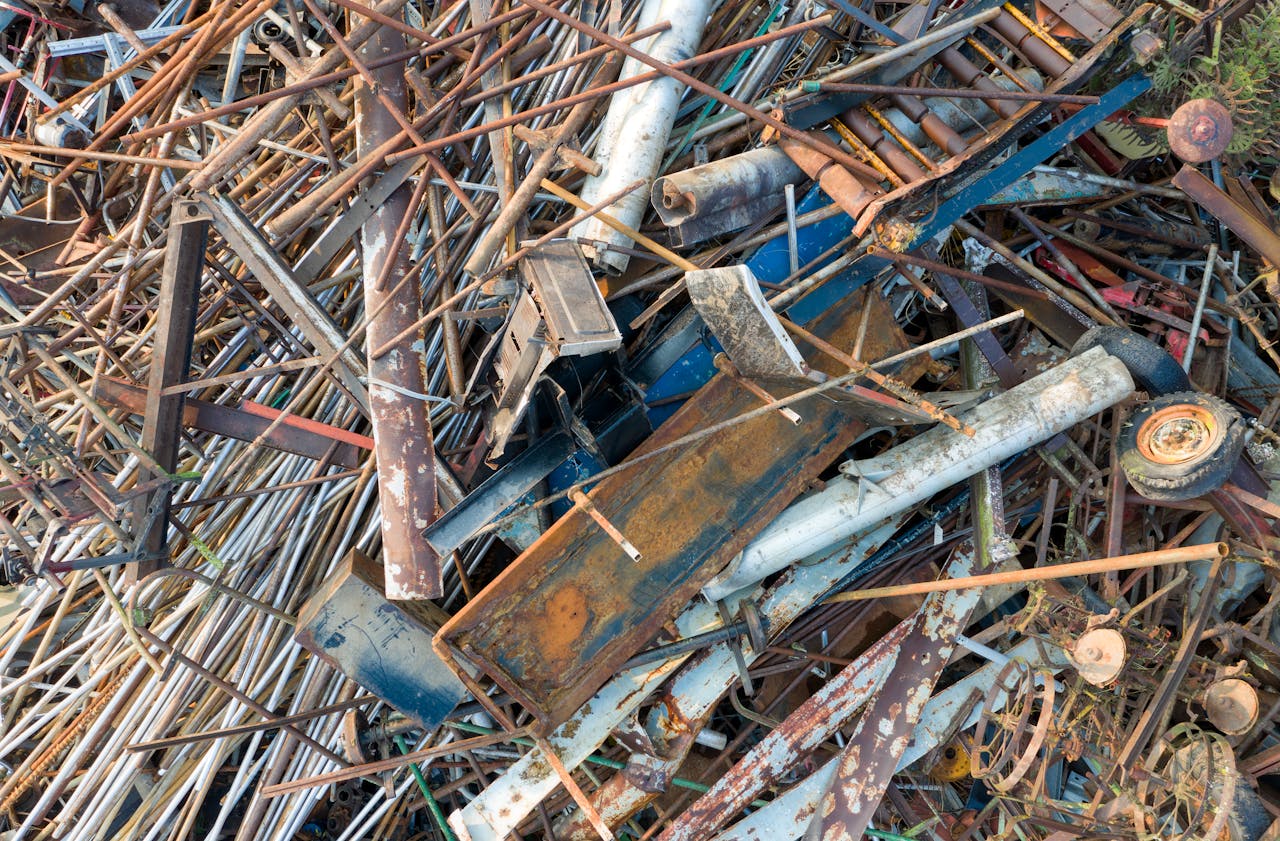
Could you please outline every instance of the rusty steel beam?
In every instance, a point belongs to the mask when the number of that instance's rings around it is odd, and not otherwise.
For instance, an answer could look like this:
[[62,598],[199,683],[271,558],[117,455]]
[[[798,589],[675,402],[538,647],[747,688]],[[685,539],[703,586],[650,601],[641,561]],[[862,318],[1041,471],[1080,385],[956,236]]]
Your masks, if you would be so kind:
[[[871,700],[838,760],[835,777],[822,799],[808,834],[824,841],[862,837],[907,746],[934,687],[955,648],[957,635],[963,631],[982,594],[976,589],[929,597],[916,615],[912,630],[897,648],[895,662],[882,687]],[[958,549],[947,569],[948,578],[961,577],[974,566],[974,553],[971,545]],[[1006,557],[1016,556],[1016,548],[1006,543]]]
[[[378,474],[383,564],[388,598],[401,600],[438,598],[442,593],[440,558],[422,534],[437,516],[436,486],[433,480],[435,457],[427,402],[421,397],[427,390],[420,354],[413,345],[421,340],[420,331],[413,331],[376,357],[368,356],[368,392]],[[411,211],[411,187],[403,183],[373,213],[361,229],[365,307],[373,315],[367,327],[368,348],[380,348],[418,320],[420,301],[417,285],[399,283],[410,269],[407,249],[400,233],[401,223]],[[357,155],[363,158],[400,132],[400,125],[363,80],[356,92]],[[402,63],[370,71],[383,95],[396,107],[409,109]],[[404,35],[386,26],[379,28],[359,50],[365,60],[406,49]]]
[[1191,165],[1184,165],[1170,182],[1261,254],[1272,266],[1280,266],[1280,238],[1268,222],[1261,219],[1249,208],[1218,188],[1207,178]]
[[[290,417],[268,432],[278,411],[262,407],[256,412],[247,407],[237,408],[194,398],[186,398],[181,409],[181,422],[184,426],[241,441],[253,441],[267,432],[262,444],[268,447],[318,460],[327,457],[331,464],[351,469],[360,468],[366,456],[360,451],[373,449],[372,439],[341,429],[309,421],[309,429],[300,425],[304,419]],[[93,396],[105,404],[126,409],[136,414],[145,413],[147,390],[118,379],[101,377],[93,390]]]
[[[167,389],[186,380],[190,368],[199,290],[209,229],[209,216],[196,202],[184,201],[176,203],[171,216],[163,266],[154,345],[145,402],[141,447],[150,453],[161,468],[169,473],[176,471],[185,394],[165,393]],[[172,487],[167,484],[138,500],[134,512],[135,551],[141,558],[127,567],[129,579],[136,580],[167,565],[168,510],[172,494]],[[165,478],[157,474],[141,475],[140,480]]]

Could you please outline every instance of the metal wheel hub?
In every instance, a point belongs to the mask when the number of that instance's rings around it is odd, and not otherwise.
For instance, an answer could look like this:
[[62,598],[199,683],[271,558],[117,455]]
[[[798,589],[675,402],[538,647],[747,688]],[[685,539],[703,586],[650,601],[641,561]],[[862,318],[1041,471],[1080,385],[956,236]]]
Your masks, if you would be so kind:
[[1153,462],[1166,465],[1181,464],[1201,458],[1212,451],[1218,442],[1219,431],[1210,412],[1193,405],[1180,405],[1166,408],[1154,414],[1143,423],[1137,435],[1139,449],[1143,456]]

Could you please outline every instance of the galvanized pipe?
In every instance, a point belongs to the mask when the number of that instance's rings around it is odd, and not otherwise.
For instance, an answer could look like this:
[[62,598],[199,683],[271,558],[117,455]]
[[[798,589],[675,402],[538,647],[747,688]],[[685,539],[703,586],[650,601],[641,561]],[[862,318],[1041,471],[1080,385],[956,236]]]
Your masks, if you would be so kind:
[[[614,95],[599,132],[595,156],[603,168],[600,175],[587,177],[580,194],[582,199],[590,204],[639,178],[650,182],[657,173],[685,86],[676,78],[665,77]],[[672,63],[690,57],[696,52],[712,3],[708,0],[646,0],[641,10],[640,27],[648,27],[659,21],[668,20],[672,25],[668,31],[656,35],[645,47],[645,52],[661,62]],[[631,239],[593,217],[573,228],[570,235],[606,242],[612,245],[629,246]],[[646,195],[638,192],[629,194],[609,208],[609,213],[630,227],[638,228],[646,208]],[[611,272],[621,273],[631,259],[627,253],[612,249],[599,251],[587,246],[588,256]],[[619,77],[626,79],[642,73],[642,64],[632,56],[624,64]]]
[[876,458],[847,462],[840,467],[844,476],[828,482],[825,489],[794,504],[767,528],[702,591],[709,600],[720,600],[793,563],[919,502],[1064,430],[1123,399],[1134,391],[1133,380],[1122,363],[1097,347],[1019,385],[959,417],[977,432],[972,438],[939,426]]

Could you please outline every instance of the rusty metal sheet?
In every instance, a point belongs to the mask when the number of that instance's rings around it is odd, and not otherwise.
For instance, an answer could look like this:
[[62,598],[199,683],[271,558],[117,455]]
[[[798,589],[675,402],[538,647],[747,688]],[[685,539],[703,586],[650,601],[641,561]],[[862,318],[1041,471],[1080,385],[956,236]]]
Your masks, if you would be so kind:
[[1280,265],[1280,238],[1268,223],[1261,219],[1248,207],[1240,203],[1218,188],[1207,178],[1191,165],[1184,165],[1172,179],[1171,184],[1186,193],[1191,199],[1224,224],[1234,233],[1255,249],[1273,265]]
[[[593,507],[641,551],[641,560],[634,563],[580,506],[572,510],[440,630],[435,643],[442,654],[452,650],[481,668],[538,718],[544,733],[565,720],[661,629],[756,533],[791,502],[821,470],[834,461],[865,427],[855,411],[816,395],[793,406],[803,419],[798,426],[772,412],[672,451],[655,456],[636,468],[604,479],[589,495]],[[679,438],[759,407],[760,399],[720,374],[685,404],[636,454],[651,452]],[[856,307],[836,307],[844,317],[814,328],[834,333],[842,318],[857,319]]]
[[548,337],[558,356],[583,356],[617,349],[622,343],[621,335],[578,244],[572,240],[560,239],[551,241],[536,249],[520,261],[521,274],[528,283],[547,329]]
[[1095,43],[1104,37],[1108,31],[1117,25],[1122,18],[1121,12],[1105,0],[1037,0],[1037,6],[1042,6],[1068,25],[1091,43]]

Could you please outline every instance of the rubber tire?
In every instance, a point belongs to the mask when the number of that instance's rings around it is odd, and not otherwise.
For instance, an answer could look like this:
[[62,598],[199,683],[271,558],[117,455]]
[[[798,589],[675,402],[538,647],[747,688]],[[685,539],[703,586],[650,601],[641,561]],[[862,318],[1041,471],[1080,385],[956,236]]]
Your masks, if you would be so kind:
[[[1196,392],[1184,392],[1160,396],[1141,407],[1124,423],[1118,442],[1119,462],[1131,486],[1141,494],[1151,499],[1165,501],[1179,501],[1197,498],[1222,486],[1236,467],[1245,444],[1246,425],[1238,412],[1224,401],[1212,396]],[[1215,449],[1194,460],[1174,465],[1156,463],[1144,456],[1138,447],[1137,434],[1144,422],[1157,412],[1181,404],[1193,404],[1208,410],[1223,433]]]
[[1192,386],[1186,373],[1175,358],[1152,341],[1125,328],[1112,326],[1100,326],[1089,329],[1072,347],[1071,356],[1076,356],[1094,347],[1101,347],[1124,364],[1140,389],[1154,397],[1191,390]]

